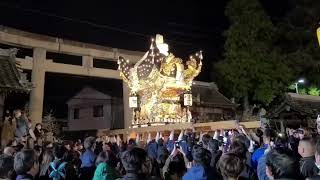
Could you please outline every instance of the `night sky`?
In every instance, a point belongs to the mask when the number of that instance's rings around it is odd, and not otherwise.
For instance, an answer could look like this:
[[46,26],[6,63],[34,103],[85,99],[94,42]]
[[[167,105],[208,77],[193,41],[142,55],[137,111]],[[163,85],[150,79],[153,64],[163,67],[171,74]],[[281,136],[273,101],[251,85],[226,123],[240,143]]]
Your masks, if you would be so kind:
[[[22,30],[61,38],[131,50],[145,51],[148,49],[150,38],[157,33],[164,35],[165,40],[169,45],[171,52],[180,57],[185,59],[188,55],[198,50],[204,50],[203,69],[197,80],[208,81],[214,81],[213,62],[222,59],[223,53],[224,38],[222,34],[228,27],[228,21],[224,14],[225,6],[228,0],[210,1],[106,1],[76,1],[70,0],[66,1],[20,0],[1,0],[0,5],[0,24]],[[88,85],[102,89],[103,92],[110,93],[110,89],[99,87],[103,84],[116,83],[107,79],[98,79],[51,74],[47,74],[45,89],[45,95],[46,97],[45,106],[51,103],[55,106],[64,104],[66,100],[84,86]],[[262,0],[261,2],[274,22],[283,16],[289,7],[289,0]],[[58,94],[55,88],[59,87],[62,93]],[[58,114],[62,114],[63,110],[59,110]],[[115,93],[116,97],[122,95]],[[78,83],[73,83],[76,79]],[[119,88],[115,90],[119,93]]]

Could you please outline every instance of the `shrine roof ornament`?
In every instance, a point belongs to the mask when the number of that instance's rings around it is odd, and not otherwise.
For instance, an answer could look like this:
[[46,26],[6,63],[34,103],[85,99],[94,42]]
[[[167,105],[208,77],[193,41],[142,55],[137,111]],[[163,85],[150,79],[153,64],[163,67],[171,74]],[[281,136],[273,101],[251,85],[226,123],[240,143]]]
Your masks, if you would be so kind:
[[152,38],[150,48],[140,60],[136,64],[132,64],[129,59],[119,56],[118,61],[118,69],[123,80],[128,83],[129,87],[134,91],[138,91],[142,87],[138,88],[133,86],[137,85],[142,83],[140,82],[147,81],[153,79],[155,75],[160,76],[164,78],[176,78],[177,84],[184,84],[190,87],[194,78],[200,73],[202,65],[202,51],[199,51],[189,57],[189,60],[184,64],[182,59],[176,57],[171,53],[169,53],[168,45],[164,43],[162,35],[156,35],[156,39]]
[[120,56],[118,59],[118,69],[122,78],[129,86],[131,95],[137,95],[139,98],[139,118],[149,121],[153,118],[153,121],[157,121],[164,118],[178,118],[182,115],[180,102],[180,95],[190,90],[194,79],[201,72],[202,62],[202,52],[199,51],[189,57],[189,59],[185,62],[181,59],[169,52],[169,46],[164,41],[162,35],[156,35],[156,39],[152,38],[150,48],[140,60],[135,64],[131,63],[130,60]]

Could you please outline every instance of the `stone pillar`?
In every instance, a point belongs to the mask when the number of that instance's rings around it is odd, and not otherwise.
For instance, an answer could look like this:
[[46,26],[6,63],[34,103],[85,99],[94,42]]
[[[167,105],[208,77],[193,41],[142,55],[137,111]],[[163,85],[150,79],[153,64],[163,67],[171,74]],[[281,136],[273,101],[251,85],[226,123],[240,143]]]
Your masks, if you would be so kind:
[[31,79],[34,87],[33,88],[30,94],[29,115],[34,126],[37,123],[42,122],[43,105],[44,93],[45,73],[45,68],[44,64],[46,60],[46,50],[42,48],[34,48],[33,53],[33,60],[32,75]]
[[132,112],[130,108],[129,107],[129,95],[130,91],[126,83],[124,81],[123,83],[123,103],[124,109],[123,107],[124,117],[124,128],[127,129],[131,126],[132,120]]
[[82,66],[88,68],[93,68],[93,57],[89,56],[82,56]]

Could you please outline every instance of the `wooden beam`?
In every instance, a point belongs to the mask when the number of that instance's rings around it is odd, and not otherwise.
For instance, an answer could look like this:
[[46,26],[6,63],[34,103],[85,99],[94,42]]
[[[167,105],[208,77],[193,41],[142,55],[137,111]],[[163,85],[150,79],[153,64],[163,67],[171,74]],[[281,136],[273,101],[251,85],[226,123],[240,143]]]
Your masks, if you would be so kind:
[[65,74],[69,74],[83,76],[97,77],[115,79],[121,79],[120,74],[117,70],[106,69],[98,68],[86,68],[82,66],[65,64],[58,63],[52,62],[46,62],[45,66],[46,72],[59,73]]
[[[83,76],[97,77],[104,78],[117,79],[121,80],[120,73],[116,70],[97,68],[88,68],[83,66],[66,64],[58,63],[53,62],[49,60],[45,60],[47,61],[44,64],[44,68],[46,72],[69,74]],[[32,58],[28,57],[25,58],[27,59],[17,58],[15,59],[20,63],[20,67],[25,70],[32,70],[33,64]]]
[[[228,121],[223,121],[204,123],[198,123],[194,124],[188,123],[174,124],[155,126],[144,127],[138,128],[125,129],[113,130],[107,130],[104,132],[110,135],[127,134],[133,133],[131,132],[138,133],[159,132],[160,132],[185,129],[191,129],[195,128],[196,132],[203,131],[212,131],[220,129],[235,129],[236,127],[236,121],[232,120]],[[251,121],[249,122],[240,122],[241,125],[248,129],[259,128],[260,126],[260,121]]]

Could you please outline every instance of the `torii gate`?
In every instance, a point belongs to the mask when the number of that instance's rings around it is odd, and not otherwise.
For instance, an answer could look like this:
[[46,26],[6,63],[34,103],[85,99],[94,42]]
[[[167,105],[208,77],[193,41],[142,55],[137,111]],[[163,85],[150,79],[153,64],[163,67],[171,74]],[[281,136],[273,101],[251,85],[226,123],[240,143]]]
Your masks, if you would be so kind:
[[[34,86],[30,95],[30,102],[29,107],[30,117],[34,123],[42,122],[44,92],[45,74],[47,72],[75,75],[94,77],[117,79],[121,80],[119,71],[110,69],[97,68],[93,67],[93,58],[118,62],[117,61],[118,56],[122,56],[130,59],[132,63],[135,63],[143,56],[144,52],[126,50],[100,46],[57,38],[21,31],[6,27],[0,26],[0,43],[4,44],[33,49],[33,57],[16,58],[20,63],[22,69],[32,71],[32,75],[31,80]],[[235,121],[226,121],[206,123],[202,123],[193,125],[189,123],[187,124],[177,124],[169,126],[155,127],[149,127],[134,129],[130,129],[132,117],[131,111],[129,108],[129,90],[127,85],[123,84],[124,129],[111,131],[110,134],[127,134],[132,131],[140,133],[147,132],[164,131],[170,129],[181,129],[196,128],[199,130],[206,131],[221,128],[234,128],[235,124]],[[46,59],[46,52],[56,52],[64,54],[74,55],[82,57],[82,65],[72,65],[53,62],[53,60]],[[256,128],[260,126],[258,121],[246,122],[240,123],[249,128]]]
[[[44,93],[45,75],[46,72],[59,73],[75,75],[95,77],[117,79],[121,80],[118,70],[98,68],[93,67],[93,58],[101,59],[102,60],[117,61],[118,56],[124,56],[129,58],[133,62],[141,58],[144,52],[132,51],[100,46],[57,38],[36,34],[26,32],[6,27],[0,26],[0,43],[20,47],[33,49],[33,57],[15,58],[20,62],[22,70],[32,70],[32,76],[31,80],[34,86],[30,94],[30,104],[29,108],[30,116],[34,123],[42,122]],[[46,53],[49,52],[56,52],[64,54],[74,55],[82,57],[82,65],[74,65],[58,63],[46,59]],[[123,85],[124,128],[128,128],[131,124],[131,114],[129,109],[128,100],[129,91],[127,86]]]

